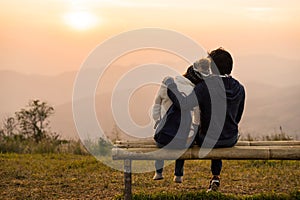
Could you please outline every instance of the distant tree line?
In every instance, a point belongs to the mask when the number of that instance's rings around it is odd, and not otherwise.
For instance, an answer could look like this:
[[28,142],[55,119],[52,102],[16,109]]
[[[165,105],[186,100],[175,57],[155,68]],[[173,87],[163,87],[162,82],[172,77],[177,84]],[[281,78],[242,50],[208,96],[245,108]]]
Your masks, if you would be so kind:
[[46,138],[56,139],[58,138],[58,134],[52,132],[49,125],[49,118],[54,112],[54,108],[46,103],[39,100],[31,100],[25,108],[23,108],[19,111],[15,112],[15,116],[4,119],[3,124],[0,130],[1,137],[18,137],[21,139],[32,139],[38,143]]
[[0,127],[0,153],[14,152],[17,153],[55,153],[65,151],[70,151],[71,148],[72,153],[82,154],[86,153],[80,142],[69,141],[60,139],[59,134],[51,130],[49,118],[54,114],[54,108],[46,102],[37,99],[35,100],[31,100],[25,107],[14,113],[14,116],[6,117],[3,121]]
[[[17,153],[63,153],[84,154],[88,154],[86,149],[78,139],[78,141],[61,139],[59,134],[51,130],[49,118],[54,114],[54,108],[46,102],[37,99],[35,100],[30,100],[26,106],[18,111],[12,116],[4,118],[0,127],[0,153],[8,153],[12,152]],[[109,143],[100,137],[98,141],[89,141],[88,143],[92,154],[99,155],[106,155],[110,148]]]

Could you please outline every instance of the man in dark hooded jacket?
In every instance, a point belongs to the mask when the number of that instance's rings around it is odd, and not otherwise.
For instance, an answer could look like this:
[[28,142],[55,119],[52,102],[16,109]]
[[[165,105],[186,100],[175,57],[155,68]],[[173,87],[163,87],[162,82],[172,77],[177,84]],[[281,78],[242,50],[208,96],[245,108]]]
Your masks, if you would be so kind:
[[[244,108],[245,98],[245,92],[244,88],[237,80],[230,76],[233,65],[231,54],[222,48],[219,48],[209,53],[209,56],[212,60],[212,71],[214,75],[202,82],[196,85],[192,94],[188,96],[184,96],[178,91],[177,87],[172,78],[166,79],[164,83],[168,86],[168,96],[173,101],[173,105],[182,111],[190,110],[194,107],[199,105],[201,112],[201,125],[199,128],[198,134],[195,139],[199,146],[210,148],[218,148],[231,147],[235,145],[238,139],[238,123],[240,122]],[[222,161],[218,159],[211,162],[211,171],[213,176],[210,182],[209,191],[218,189],[220,185],[220,175],[222,167]],[[182,174],[174,174],[177,176],[183,176],[183,170],[184,160],[177,160],[176,163],[177,168],[181,169]],[[177,116],[178,120],[182,119],[182,116]]]

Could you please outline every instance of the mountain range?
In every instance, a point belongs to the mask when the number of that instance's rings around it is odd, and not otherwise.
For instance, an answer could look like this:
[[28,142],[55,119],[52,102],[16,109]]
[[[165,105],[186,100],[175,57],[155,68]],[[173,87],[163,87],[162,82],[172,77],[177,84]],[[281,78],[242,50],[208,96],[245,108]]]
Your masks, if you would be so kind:
[[[300,139],[300,109],[298,108],[300,96],[300,85],[298,75],[300,68],[300,61],[271,56],[254,55],[236,58],[233,75],[239,79],[246,88],[246,105],[245,110],[240,127],[242,134],[249,134],[255,136],[269,135],[280,132],[279,127],[290,136]],[[55,112],[51,119],[51,126],[53,130],[60,134],[65,138],[78,138],[73,118],[72,109],[72,98],[73,86],[77,72],[67,72],[54,76],[50,76],[34,74],[24,74],[8,70],[6,71],[0,71],[0,91],[1,95],[0,102],[0,119],[11,116],[17,111],[25,106],[30,99],[40,99],[54,106]],[[128,108],[133,119],[137,124],[142,125],[146,124],[150,121],[149,113],[157,88],[158,87],[146,86],[139,89],[128,103]],[[100,124],[107,133],[113,132],[114,124],[113,116],[111,112],[111,87],[105,87],[103,90],[97,89],[96,94],[96,113]],[[127,87],[123,87],[122,93],[128,93]],[[101,87],[101,83],[99,83],[98,88]]]

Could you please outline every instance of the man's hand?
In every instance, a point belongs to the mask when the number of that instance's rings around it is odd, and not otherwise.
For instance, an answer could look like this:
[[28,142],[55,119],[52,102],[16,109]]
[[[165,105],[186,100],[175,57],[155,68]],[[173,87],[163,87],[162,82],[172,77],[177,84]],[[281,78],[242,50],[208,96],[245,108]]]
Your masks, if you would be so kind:
[[162,83],[168,87],[169,85],[174,83],[174,79],[172,77],[168,77],[168,76],[164,78],[162,82]]

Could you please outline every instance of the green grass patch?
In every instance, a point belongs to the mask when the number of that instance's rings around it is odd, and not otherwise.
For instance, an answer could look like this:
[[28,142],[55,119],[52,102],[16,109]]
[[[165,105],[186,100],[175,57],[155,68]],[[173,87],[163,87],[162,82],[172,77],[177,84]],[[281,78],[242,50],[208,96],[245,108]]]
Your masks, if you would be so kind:
[[[161,195],[160,193],[150,194],[142,193],[133,195],[133,200],[183,200],[181,199],[188,200],[296,200],[300,199],[300,191],[296,191],[289,194],[277,194],[273,193],[269,194],[261,194],[249,196],[242,196],[228,195],[217,192],[213,192],[207,193],[204,191],[200,191],[202,192],[192,192],[181,194],[162,193]],[[124,199],[123,195],[120,195],[115,198],[118,200]]]
[[[289,194],[277,194],[273,193],[269,194],[261,194],[249,196],[240,196],[228,195],[217,192],[213,192],[207,193],[204,191],[200,191],[202,192],[192,192],[180,194],[164,193],[148,194],[142,193],[133,195],[133,200],[183,200],[181,199],[188,200],[296,200],[300,199],[300,191],[296,191]],[[116,197],[117,200],[120,200],[124,198],[121,194],[120,196]]]
[[[216,193],[206,193],[210,177],[210,161],[186,161],[185,168],[184,180],[182,184],[177,184],[172,181],[173,176],[174,164],[171,164],[165,167],[164,172],[165,179],[158,181],[152,181],[153,172],[137,174],[133,174],[133,182],[132,186],[134,199],[243,199],[300,199],[300,161],[224,161],[221,179],[221,185],[220,192]],[[92,156],[86,155],[62,154],[0,154],[0,199],[122,199],[124,185],[123,172],[117,171],[110,168],[100,162]]]

